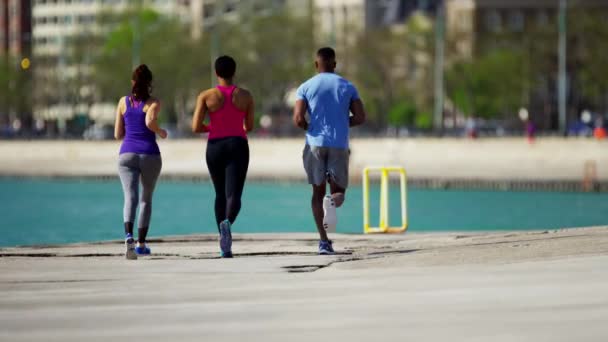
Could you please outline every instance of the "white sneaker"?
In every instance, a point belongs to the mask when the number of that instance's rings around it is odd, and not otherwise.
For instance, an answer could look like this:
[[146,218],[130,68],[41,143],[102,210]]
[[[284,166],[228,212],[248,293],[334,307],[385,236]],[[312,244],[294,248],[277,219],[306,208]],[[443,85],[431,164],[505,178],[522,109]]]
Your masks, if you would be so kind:
[[323,208],[324,212],[323,225],[326,231],[331,232],[336,232],[337,220],[336,207],[333,199],[330,195],[326,195],[323,200]]
[[125,240],[126,252],[125,257],[126,255],[126,259],[132,260],[136,260],[138,258],[136,253],[135,250],[135,243],[133,237],[128,235]]

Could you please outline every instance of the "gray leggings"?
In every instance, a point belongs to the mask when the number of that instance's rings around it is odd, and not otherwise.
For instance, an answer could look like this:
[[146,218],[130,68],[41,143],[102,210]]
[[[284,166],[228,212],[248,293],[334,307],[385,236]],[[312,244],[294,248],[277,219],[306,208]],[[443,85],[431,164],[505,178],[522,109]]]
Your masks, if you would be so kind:
[[[156,155],[129,153],[124,153],[119,155],[119,176],[122,184],[124,195],[124,211],[123,209],[124,222],[134,223],[138,200],[141,204],[138,221],[138,228],[144,228],[149,226],[152,209],[152,197],[156,183],[162,167],[162,160],[160,155]],[[142,188],[141,200],[138,198],[140,177],[141,178]]]

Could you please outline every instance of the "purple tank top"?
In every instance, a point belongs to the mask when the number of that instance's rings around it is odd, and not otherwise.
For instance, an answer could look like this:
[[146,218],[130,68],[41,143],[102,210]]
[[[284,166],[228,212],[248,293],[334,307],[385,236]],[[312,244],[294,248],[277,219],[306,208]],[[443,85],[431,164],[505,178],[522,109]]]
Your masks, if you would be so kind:
[[143,110],[146,101],[138,101],[128,95],[125,100],[126,104],[126,111],[123,116],[125,128],[125,136],[120,149],[120,154],[127,153],[150,154],[159,155],[160,151],[156,142],[156,135],[146,125],[145,120],[146,114]]

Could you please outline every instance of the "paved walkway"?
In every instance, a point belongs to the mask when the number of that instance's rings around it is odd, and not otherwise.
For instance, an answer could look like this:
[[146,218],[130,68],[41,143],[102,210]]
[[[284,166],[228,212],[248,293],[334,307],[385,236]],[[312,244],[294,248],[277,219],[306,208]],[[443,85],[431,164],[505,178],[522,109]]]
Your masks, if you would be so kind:
[[315,255],[316,239],[310,234],[273,234],[235,235],[235,259],[218,259],[216,237],[203,235],[169,238],[150,242],[155,256],[134,261],[123,259],[121,242],[44,247],[0,249],[0,341],[114,341],[126,338],[147,341],[376,341],[608,341],[608,290],[608,227],[539,232],[479,234],[414,234],[383,236],[337,235],[334,239],[339,253],[335,256],[323,257]]

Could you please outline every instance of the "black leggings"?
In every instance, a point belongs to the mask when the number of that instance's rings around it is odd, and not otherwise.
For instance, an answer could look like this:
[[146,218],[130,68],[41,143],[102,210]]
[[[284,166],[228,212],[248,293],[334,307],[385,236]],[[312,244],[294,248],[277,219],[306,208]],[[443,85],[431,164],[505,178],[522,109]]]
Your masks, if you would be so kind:
[[241,200],[249,162],[249,147],[246,139],[239,137],[229,137],[211,140],[207,143],[206,157],[206,161],[215,190],[216,194],[215,203],[215,214],[218,227],[221,222],[227,219],[232,223],[235,221],[241,207]]

